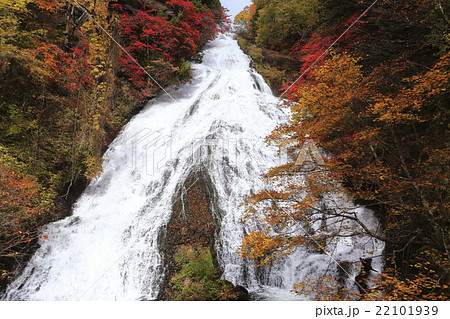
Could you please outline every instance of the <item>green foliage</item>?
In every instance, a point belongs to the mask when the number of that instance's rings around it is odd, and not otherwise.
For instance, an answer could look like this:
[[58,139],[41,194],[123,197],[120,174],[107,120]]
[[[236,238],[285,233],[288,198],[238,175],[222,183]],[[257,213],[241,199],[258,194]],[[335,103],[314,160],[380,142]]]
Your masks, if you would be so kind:
[[182,59],[176,72],[176,81],[180,82],[184,82],[189,80],[193,78],[192,77],[191,67],[190,63],[183,59]]
[[284,70],[280,70],[275,67],[270,66],[270,65],[266,63],[264,64],[257,64],[255,68],[257,72],[261,74],[270,87],[281,87],[283,83],[283,80],[285,76],[285,72]]
[[430,33],[427,37],[428,41],[434,45],[438,49],[440,54],[450,51],[450,3],[447,1],[436,1],[433,6],[429,8],[429,12],[426,18],[428,23],[432,24],[434,27]]
[[194,0],[192,1],[196,7],[197,8],[201,8],[206,7],[212,10],[212,11],[216,11],[220,10],[222,6],[220,2],[220,0]]
[[275,1],[258,1],[258,17],[256,23],[256,43],[262,47],[272,48],[276,47],[279,49],[284,47],[288,50],[296,39],[308,36],[313,29],[318,19],[318,13],[321,7],[321,2],[317,0],[277,0]]
[[28,12],[27,5],[31,0],[18,0],[14,1],[6,0],[0,0],[0,41],[2,48],[0,51],[0,61],[3,61],[4,58],[12,56],[16,52],[17,48],[15,44],[17,41],[18,33],[22,31],[19,28],[21,20],[25,17]]
[[238,36],[237,39],[239,45],[242,50],[252,58],[252,65],[258,73],[262,75],[264,79],[276,94],[277,89],[281,88],[285,84],[287,75],[287,70],[282,68],[274,63],[269,63],[270,58],[275,59],[283,58],[283,56],[278,54],[274,57],[273,52],[268,53],[266,57],[264,57],[263,49],[259,47],[242,37]]
[[197,248],[192,251],[192,247],[184,246],[179,250],[179,255],[175,259],[179,262],[188,262],[184,266],[181,272],[182,275],[187,275],[194,278],[201,279],[213,279],[216,274],[216,271],[212,262],[212,257],[209,249],[205,248]]
[[173,300],[214,300],[219,296],[219,292],[224,290],[228,285],[223,281],[219,279],[217,270],[213,265],[211,253],[209,248],[188,246],[180,246],[175,255],[175,260],[178,266],[181,266],[181,270],[171,279],[170,283],[171,287],[174,292]]

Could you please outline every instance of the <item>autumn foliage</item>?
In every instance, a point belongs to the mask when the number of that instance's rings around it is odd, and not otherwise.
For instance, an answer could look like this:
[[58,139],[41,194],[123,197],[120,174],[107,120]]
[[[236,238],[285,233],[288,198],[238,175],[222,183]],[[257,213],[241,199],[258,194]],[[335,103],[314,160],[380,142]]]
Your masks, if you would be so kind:
[[[122,1],[92,0],[67,1],[63,0],[0,0],[0,186],[0,269],[2,273],[1,290],[14,267],[22,263],[31,245],[38,236],[38,227],[52,220],[63,217],[70,209],[72,202],[87,180],[95,177],[101,172],[103,152],[116,133],[137,110],[160,90],[155,80],[161,85],[176,84],[190,77],[189,59],[209,40],[213,39],[227,19],[219,1],[214,0],[196,1],[172,0],[168,1],[126,0]],[[126,48],[140,66],[135,65],[118,45]],[[153,79],[144,73],[144,68]]]
[[[386,243],[386,267],[376,280],[375,288],[357,295],[334,292],[344,288],[326,278],[311,278],[293,288],[302,295],[313,287],[320,287],[319,299],[332,300],[349,298],[395,300],[447,300],[449,295],[449,212],[448,183],[449,179],[448,116],[450,73],[449,41],[444,33],[449,31],[448,20],[450,8],[442,3],[435,5],[430,1],[382,1],[347,33],[337,43],[313,68],[309,68],[355,19],[371,3],[350,1],[339,8],[334,0],[329,0],[315,7],[318,20],[308,23],[305,33],[296,38],[289,34],[275,43],[261,42],[266,22],[261,16],[275,9],[263,1],[254,2],[256,9],[248,23],[248,32],[260,46],[273,46],[303,62],[298,74],[304,75],[293,85],[287,81],[283,91],[292,115],[289,122],[276,128],[267,139],[269,143],[281,145],[280,152],[287,152],[291,159],[287,164],[273,168],[263,177],[267,182],[267,188],[249,197],[245,203],[246,220],[259,219],[266,227],[245,236],[241,251],[242,257],[257,260],[262,265],[277,259],[280,255],[289,254],[299,245],[320,246],[325,253],[336,236],[352,236],[367,235]],[[313,166],[297,165],[296,161],[304,145],[312,140],[321,151],[322,164]],[[371,208],[384,226],[381,232],[371,228],[350,211],[361,206]],[[314,226],[315,231],[300,237],[290,230],[298,222],[306,229]],[[349,226],[336,232],[327,227],[332,220],[347,221]],[[310,6],[314,1],[298,1]],[[325,228],[316,227],[321,220]],[[330,193],[334,202],[330,207]]]
[[[151,4],[143,3],[141,8],[132,11],[119,4],[112,5],[120,14],[119,33],[126,44],[125,49],[131,56],[123,54],[120,59],[123,70],[130,76],[129,80],[138,88],[144,88],[148,86],[158,86],[152,82],[147,73],[154,77],[159,79],[161,85],[166,85],[176,72],[181,68],[176,65],[195,55],[198,51],[199,46],[214,38],[218,31],[217,25],[218,21],[211,11],[204,8],[196,8],[192,2],[180,0],[166,1],[166,9],[162,9]],[[219,14],[221,20],[226,20],[222,10]],[[137,60],[140,65],[135,64]],[[145,67],[144,71],[141,66]],[[150,92],[143,90],[142,92]]]
[[[44,222],[48,222],[51,215],[51,211],[54,207],[51,201],[49,194],[45,192],[35,177],[26,174],[23,169],[13,158],[9,157],[3,148],[0,148],[0,259],[13,258],[22,259],[22,250],[26,250],[28,245],[42,235],[35,228]],[[0,278],[3,280],[9,278],[11,274],[7,269],[2,268],[0,271]]]

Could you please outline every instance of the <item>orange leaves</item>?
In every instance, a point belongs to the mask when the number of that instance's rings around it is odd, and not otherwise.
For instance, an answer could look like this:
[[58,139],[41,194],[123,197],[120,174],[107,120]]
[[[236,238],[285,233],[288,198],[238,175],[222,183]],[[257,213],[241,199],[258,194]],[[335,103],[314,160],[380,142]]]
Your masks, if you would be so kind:
[[441,56],[439,60],[432,69],[422,74],[416,75],[404,80],[410,85],[393,97],[387,96],[380,101],[374,104],[371,110],[372,114],[377,116],[376,120],[382,122],[390,124],[398,124],[410,122],[414,122],[419,123],[427,120],[421,115],[432,97],[441,95],[448,91],[448,85],[450,81],[450,52]]
[[[271,169],[264,177],[268,183],[267,189],[251,196],[247,202],[245,221],[257,220],[263,223],[262,231],[249,234],[244,240],[241,255],[265,262],[275,260],[275,256],[293,249],[295,240],[290,231],[295,223],[301,224],[306,237],[325,244],[338,234],[322,226],[342,221],[359,223],[357,227],[348,224],[341,229],[352,234],[367,234],[389,243],[402,254],[394,257],[382,278],[386,300],[399,300],[442,299],[448,289],[446,284],[448,261],[443,263],[438,260],[448,260],[449,233],[448,196],[449,175],[448,122],[448,98],[450,79],[450,52],[434,59],[434,66],[420,73],[409,65],[399,62],[382,65],[373,68],[363,67],[365,61],[354,57],[347,53],[335,53],[311,70],[308,77],[292,88],[288,97],[292,114],[290,122],[275,129],[267,141],[290,141],[283,145],[292,162]],[[365,227],[345,209],[340,212],[323,204],[323,198],[333,193],[333,201],[342,203],[349,198],[376,209],[384,227],[382,237]],[[296,166],[296,161],[308,139],[312,139],[326,155],[323,165]],[[309,293],[318,288],[320,299],[331,300],[344,298],[339,291],[312,279],[296,286],[297,293]],[[309,240],[297,240],[296,245],[308,245]],[[414,254],[429,252],[416,260]],[[372,297],[381,297],[380,291],[374,291]],[[277,229],[277,233],[272,233],[268,229]],[[391,270],[400,268],[402,273]]]
[[54,79],[56,70],[61,70],[61,65],[64,59],[65,54],[57,45],[53,44],[45,43],[41,43],[38,47],[34,49],[30,49],[29,51],[33,58],[40,63],[39,67],[32,68],[31,71],[33,73],[38,77],[45,77],[46,80]]
[[293,292],[308,297],[313,296],[312,300],[323,301],[352,300],[345,297],[348,295],[348,289],[342,288],[340,284],[334,280],[331,275],[326,275],[319,278],[312,277],[300,283],[294,285]]
[[295,101],[292,107],[293,112],[292,116],[291,125],[301,123],[301,126],[295,126],[295,132],[300,137],[308,135],[316,141],[325,141],[324,137],[330,136],[337,130],[344,126],[350,128],[359,121],[358,115],[354,113],[357,101],[370,98],[367,87],[362,81],[361,67],[357,65],[358,60],[347,54],[334,54],[331,59],[326,60],[323,64],[315,69],[313,73],[313,78],[305,82],[294,92],[290,93],[289,98]]
[[254,231],[246,235],[240,248],[239,255],[241,258],[250,259],[256,261],[256,266],[263,266],[276,260],[279,255],[288,254],[299,244],[305,241],[303,237],[297,237],[294,241],[286,237],[273,234],[272,235],[265,231]]
[[58,10],[63,8],[67,3],[67,1],[63,0],[33,0],[33,2],[37,5],[39,9],[47,11],[50,13],[54,13]]
[[[379,276],[381,280],[382,286],[369,293],[380,296],[383,301],[396,301],[400,300],[405,301],[415,301],[432,300],[436,301],[441,300],[448,300],[448,294],[450,291],[448,285],[442,282],[441,278],[432,270],[429,270],[425,273],[420,273],[414,276],[410,276],[407,278],[400,279],[399,276],[390,270],[388,270]],[[385,292],[384,294],[377,294],[377,290],[381,290]],[[368,300],[367,296],[362,296],[363,299]],[[417,264],[412,267],[422,267]]]
[[[241,257],[249,258],[254,259],[258,259],[263,257],[273,250],[277,245],[273,238],[265,232],[255,231],[248,234],[245,238],[243,242],[243,246],[240,252]],[[263,262],[264,264],[267,260]]]
[[[39,237],[37,234],[37,227],[41,225],[42,220],[46,218],[46,214],[55,208],[47,200],[48,196],[35,178],[24,173],[23,167],[7,154],[5,150],[0,146],[0,257],[7,258],[20,259],[22,254],[21,249]],[[5,279],[9,278],[7,270],[0,269],[1,274],[0,279]]]
[[448,53],[443,54],[433,68],[424,74],[411,77],[411,81],[418,84],[411,90],[416,94],[425,94],[428,98],[436,94],[441,94],[447,90],[448,90],[448,84],[450,81],[450,52],[446,52]]
[[33,177],[29,176],[21,176],[6,163],[0,161],[0,210],[1,214],[0,227],[1,231],[0,236],[9,236],[19,232],[25,224],[34,223],[36,218],[43,213],[43,209],[39,204],[42,191],[41,187]]

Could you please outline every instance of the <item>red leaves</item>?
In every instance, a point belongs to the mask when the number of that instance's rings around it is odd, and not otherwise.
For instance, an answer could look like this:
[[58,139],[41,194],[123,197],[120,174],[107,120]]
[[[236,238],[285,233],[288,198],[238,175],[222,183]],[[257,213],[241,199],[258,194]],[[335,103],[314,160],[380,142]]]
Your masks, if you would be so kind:
[[[355,14],[345,22],[336,27],[330,32],[313,33],[306,43],[302,40],[293,45],[290,52],[290,55],[297,57],[303,62],[302,66],[299,72],[299,75],[305,73],[301,79],[290,89],[290,92],[296,92],[303,85],[304,79],[312,78],[314,74],[313,70],[307,70],[315,63],[320,64],[325,59],[326,55],[321,56],[325,51],[329,49],[332,44],[338,39],[334,46],[340,46],[341,49],[346,50],[350,49],[356,41],[360,41],[363,37],[359,35],[355,26],[347,32],[344,31],[356,20],[357,16]],[[283,91],[287,89],[289,85],[282,88]],[[315,61],[320,58],[318,62]]]
[[192,2],[188,2],[181,0],[171,0],[166,3],[166,5],[175,9],[176,13],[182,13],[182,17],[184,21],[189,21],[189,24],[196,26],[200,23],[201,16],[202,15],[195,12],[195,7]]
[[85,36],[81,36],[81,39],[75,48],[71,49],[72,53],[70,54],[66,54],[63,59],[59,69],[61,73],[57,75],[58,82],[72,93],[78,92],[82,87],[91,85],[94,83],[94,79],[91,73],[92,66],[88,63],[89,53],[89,43]]
[[[16,161],[5,149],[0,146],[0,255],[2,259],[2,263],[0,263],[0,281],[4,280],[9,278],[8,274],[11,270],[10,265],[23,259],[24,254],[33,242],[40,237],[38,227],[49,221],[51,212],[55,211],[52,201],[52,195],[44,190],[35,177],[26,174],[26,168],[23,164]],[[44,234],[44,239],[49,238]]]
[[116,3],[112,3],[114,4],[110,4],[109,6],[114,9],[122,11],[126,9],[125,8],[123,5]]
[[[165,5],[171,10],[161,11],[149,3],[142,8],[134,10],[132,15],[122,6],[116,5],[112,6],[121,12],[119,24],[119,30],[124,40],[129,43],[124,47],[144,68],[153,69],[152,63],[161,59],[173,65],[177,65],[181,60],[189,58],[196,54],[199,45],[213,38],[218,31],[217,22],[212,12],[208,10],[197,11],[193,3],[181,0],[170,0]],[[123,55],[120,59],[123,69],[129,76],[130,81],[143,92],[148,88],[149,82],[146,74],[128,55]],[[219,19],[224,18],[219,13]],[[165,85],[169,83],[161,83]]]
[[42,200],[43,191],[36,179],[30,176],[23,176],[14,169],[10,163],[2,162],[6,158],[0,152],[0,254],[6,254],[12,252],[12,248],[18,245],[30,242],[35,239],[35,232],[30,230],[42,216],[45,210]]

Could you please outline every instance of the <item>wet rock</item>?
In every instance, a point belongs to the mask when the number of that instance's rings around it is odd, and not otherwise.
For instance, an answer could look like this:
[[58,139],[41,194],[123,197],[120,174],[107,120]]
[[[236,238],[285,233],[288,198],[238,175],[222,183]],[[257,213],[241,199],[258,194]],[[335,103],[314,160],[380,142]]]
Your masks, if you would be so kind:
[[230,282],[220,280],[221,271],[217,261],[215,249],[215,235],[220,224],[220,218],[215,201],[216,195],[214,187],[209,176],[205,170],[193,170],[179,187],[174,200],[172,216],[168,224],[160,233],[159,244],[163,253],[165,273],[157,300],[248,300],[248,293],[245,288],[233,286]]
[[368,258],[366,259],[360,258],[361,264],[361,269],[360,273],[356,276],[355,280],[359,289],[361,294],[366,294],[369,288],[368,283],[369,276],[371,275],[371,271],[375,271],[372,267],[372,258]]

